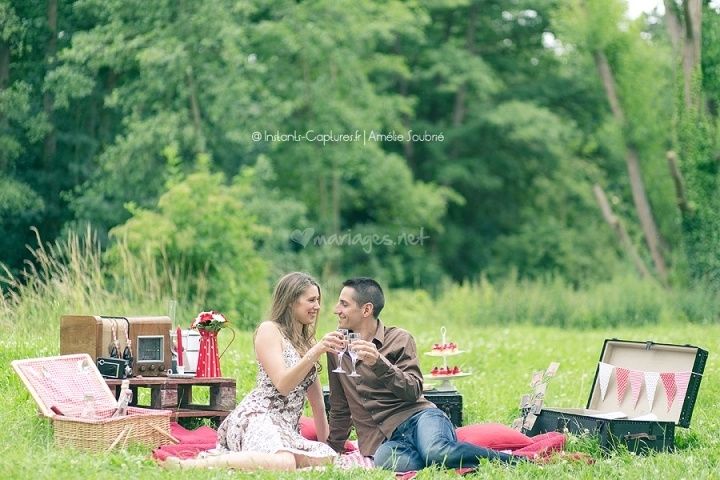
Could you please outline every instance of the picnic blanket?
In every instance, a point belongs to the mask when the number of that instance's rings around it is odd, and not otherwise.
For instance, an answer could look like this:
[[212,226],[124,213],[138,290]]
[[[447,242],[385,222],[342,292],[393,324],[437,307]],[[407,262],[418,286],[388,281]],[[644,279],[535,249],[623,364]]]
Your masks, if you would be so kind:
[[[153,457],[158,461],[163,461],[171,456],[183,459],[193,458],[202,452],[214,449],[217,445],[217,432],[206,425],[193,430],[189,430],[175,422],[171,422],[170,428],[171,434],[180,442],[173,445],[166,445],[153,450]],[[359,452],[356,441],[347,441],[345,447],[345,452],[336,460],[336,465],[340,468],[374,468],[371,457],[365,457]]]

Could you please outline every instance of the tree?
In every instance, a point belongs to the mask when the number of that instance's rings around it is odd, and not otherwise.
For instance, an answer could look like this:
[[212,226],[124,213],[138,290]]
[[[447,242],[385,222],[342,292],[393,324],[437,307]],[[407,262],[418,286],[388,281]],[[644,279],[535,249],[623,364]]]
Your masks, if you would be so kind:
[[29,228],[46,215],[48,198],[43,198],[38,184],[23,166],[31,152],[48,130],[46,118],[33,102],[33,95],[38,89],[37,76],[28,78],[28,73],[37,71],[33,66],[34,54],[29,44],[38,32],[32,29],[32,23],[24,20],[25,12],[17,10],[12,2],[2,1],[0,5],[0,78],[0,233],[0,250],[3,254],[2,261],[16,271],[22,264],[24,244],[32,242],[32,235]]
[[593,128],[598,100],[576,69],[565,67],[553,50],[543,44],[555,2],[436,1],[427,9],[431,19],[422,38],[404,37],[398,48],[406,58],[413,74],[397,80],[398,89],[411,97],[417,106],[415,116],[408,121],[408,129],[444,133],[446,141],[417,144],[402,152],[417,176],[451,188],[462,196],[464,202],[450,203],[444,231],[436,245],[446,270],[456,279],[475,278],[482,270],[494,276],[505,276],[514,268],[524,278],[557,274],[581,284],[591,277],[606,277],[612,269],[614,252],[607,244],[607,237],[595,235],[599,221],[588,221],[588,211],[592,207],[591,182],[600,174],[582,158],[582,130]]
[[688,0],[679,4],[675,2],[666,2],[666,15],[668,30],[674,49],[676,65],[680,66],[682,76],[676,75],[675,89],[678,93],[674,108],[678,120],[673,126],[673,151],[668,157],[680,165],[676,170],[677,197],[682,219],[682,238],[691,277],[696,281],[707,282],[716,290],[720,285],[720,257],[717,253],[716,245],[720,232],[720,199],[717,194],[720,178],[718,163],[717,125],[718,117],[717,101],[720,85],[717,65],[720,58],[718,43],[720,36],[720,15],[708,6],[702,6],[700,0]]
[[[618,2],[572,0],[565,3],[565,8],[558,13],[556,24],[561,40],[577,48],[577,53],[591,56],[618,132],[618,140],[622,142],[630,189],[637,217],[657,275],[663,284],[667,284],[668,273],[663,251],[663,239],[657,226],[643,174],[640,158],[642,154],[655,151],[654,142],[662,142],[662,138],[655,132],[649,132],[644,123],[650,119],[648,106],[654,98],[638,88],[641,84],[635,75],[640,69],[646,74],[653,71],[653,62],[657,66],[657,60],[644,53],[648,46],[642,42],[637,25],[627,25],[624,30],[620,28],[623,22],[624,7]],[[653,77],[657,86],[662,76]]]

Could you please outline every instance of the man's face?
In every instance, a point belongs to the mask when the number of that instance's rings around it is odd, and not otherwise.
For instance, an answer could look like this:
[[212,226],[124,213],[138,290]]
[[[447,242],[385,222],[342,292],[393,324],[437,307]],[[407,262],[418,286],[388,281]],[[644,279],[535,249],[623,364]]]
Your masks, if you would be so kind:
[[334,313],[338,316],[338,321],[339,327],[357,331],[366,317],[364,313],[363,306],[359,305],[355,299],[355,290],[351,287],[344,287],[340,293],[339,299],[335,307]]

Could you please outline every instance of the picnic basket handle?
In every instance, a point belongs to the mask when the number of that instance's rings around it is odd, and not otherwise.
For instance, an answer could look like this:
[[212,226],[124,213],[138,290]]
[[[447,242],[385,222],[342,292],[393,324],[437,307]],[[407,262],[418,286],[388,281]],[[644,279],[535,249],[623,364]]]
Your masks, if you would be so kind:
[[107,449],[108,452],[112,450],[122,439],[122,438],[127,436],[128,434],[129,436],[129,430],[131,429],[131,425],[127,425],[118,435],[116,438]]
[[150,425],[152,428],[172,442],[173,444],[177,444],[181,442],[180,441],[169,433],[160,428],[156,425]]

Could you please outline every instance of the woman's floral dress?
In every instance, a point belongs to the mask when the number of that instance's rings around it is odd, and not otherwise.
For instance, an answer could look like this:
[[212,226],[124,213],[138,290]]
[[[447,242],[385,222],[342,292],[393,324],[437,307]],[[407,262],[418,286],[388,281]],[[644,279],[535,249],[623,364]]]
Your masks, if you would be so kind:
[[[273,453],[284,451],[315,458],[336,457],[336,452],[324,443],[308,440],[299,434],[299,421],[302,413],[307,390],[318,375],[314,367],[304,380],[286,396],[281,395],[273,384],[259,361],[256,386],[226,418],[218,428],[218,447],[222,450]],[[286,367],[291,367],[300,361],[300,355],[288,340],[282,337],[283,350],[282,355]]]

